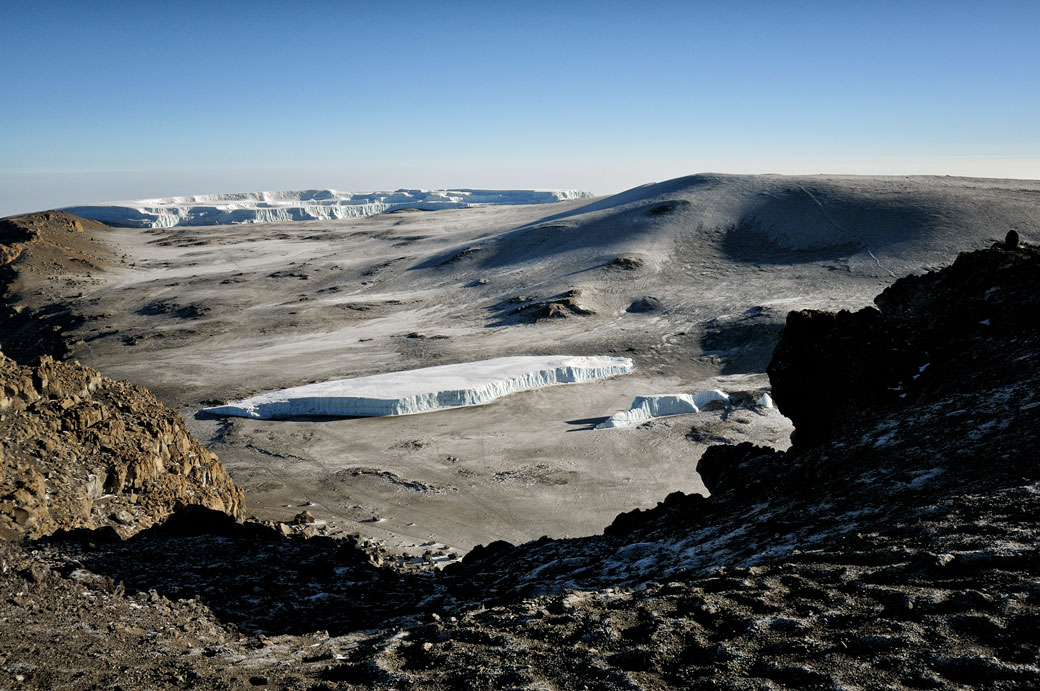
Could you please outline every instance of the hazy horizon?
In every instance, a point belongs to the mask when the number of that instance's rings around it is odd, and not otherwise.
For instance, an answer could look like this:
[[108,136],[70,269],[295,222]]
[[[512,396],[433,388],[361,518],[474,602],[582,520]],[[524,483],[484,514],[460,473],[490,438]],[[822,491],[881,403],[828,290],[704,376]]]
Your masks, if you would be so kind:
[[[574,184],[557,174],[546,176],[546,182],[514,182],[507,176],[496,174],[473,181],[457,176],[444,176],[449,180],[459,178],[459,182],[423,183],[425,179],[438,179],[433,175],[424,177],[415,184],[408,181],[416,175],[403,175],[404,182],[393,182],[394,178],[385,174],[370,177],[386,184],[363,184],[363,176],[326,176],[330,179],[346,179],[346,184],[323,184],[314,180],[321,176],[303,175],[296,178],[252,172],[241,173],[216,171],[205,174],[189,172],[182,177],[168,171],[140,172],[0,174],[0,218],[20,214],[95,203],[206,194],[317,189],[333,189],[348,192],[367,192],[400,189],[580,189],[598,196],[613,194],[641,185],[699,173],[799,175],[822,175],[952,176],[1003,179],[1038,179],[1037,175],[1027,177],[1036,165],[1031,161],[968,161],[960,165],[930,169],[911,166],[897,169],[864,167],[858,170],[766,169],[748,171],[711,168],[638,178],[631,176],[624,182],[613,184],[603,177],[602,183]],[[201,181],[193,185],[188,179]],[[351,185],[348,180],[359,180]]]

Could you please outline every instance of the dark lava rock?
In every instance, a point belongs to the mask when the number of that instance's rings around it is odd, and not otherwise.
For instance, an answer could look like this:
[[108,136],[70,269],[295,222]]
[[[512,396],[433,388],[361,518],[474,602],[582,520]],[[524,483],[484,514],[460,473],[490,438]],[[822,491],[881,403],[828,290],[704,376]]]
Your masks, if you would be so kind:
[[1020,380],[1024,361],[1036,351],[1040,321],[1035,318],[1040,302],[1040,250],[1032,246],[1007,247],[1000,245],[988,250],[961,254],[952,266],[941,271],[900,279],[874,300],[879,309],[865,308],[855,313],[844,311],[835,314],[809,310],[790,313],[768,370],[777,407],[796,426],[796,444],[809,447],[829,439],[845,427],[860,422],[873,409],[931,402],[949,394],[975,392],[996,382]]
[[579,300],[582,296],[582,291],[578,289],[573,289],[540,301],[528,302],[515,308],[511,313],[519,316],[528,321],[538,321],[546,319],[554,319],[567,318],[573,316],[585,316],[595,314],[595,311],[582,305]]
[[660,310],[662,306],[660,300],[651,296],[645,296],[633,302],[626,310],[628,313],[642,313],[656,311]]
[[614,259],[609,266],[612,268],[624,270],[633,270],[641,268],[644,264],[644,262],[641,258],[637,257],[622,256]]

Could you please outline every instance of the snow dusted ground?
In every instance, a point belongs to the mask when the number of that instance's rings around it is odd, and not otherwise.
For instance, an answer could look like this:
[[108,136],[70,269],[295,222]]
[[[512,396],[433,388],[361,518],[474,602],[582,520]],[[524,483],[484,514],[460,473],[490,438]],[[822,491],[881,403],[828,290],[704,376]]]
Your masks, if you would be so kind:
[[97,220],[113,226],[144,228],[278,222],[356,218],[402,209],[432,210],[482,205],[518,205],[551,203],[565,200],[590,197],[589,193],[576,190],[491,190],[469,189],[433,190],[409,189],[367,193],[350,193],[327,189],[321,190],[289,191],[199,195],[111,202],[70,207],[63,210],[85,218]]
[[349,417],[368,417],[406,415],[459,407],[482,405],[512,393],[562,384],[586,382],[627,373],[632,367],[632,359],[611,357],[543,357],[506,357],[483,361],[440,366],[304,385],[256,396],[225,405],[203,409],[204,413],[263,419],[281,419],[306,416]]

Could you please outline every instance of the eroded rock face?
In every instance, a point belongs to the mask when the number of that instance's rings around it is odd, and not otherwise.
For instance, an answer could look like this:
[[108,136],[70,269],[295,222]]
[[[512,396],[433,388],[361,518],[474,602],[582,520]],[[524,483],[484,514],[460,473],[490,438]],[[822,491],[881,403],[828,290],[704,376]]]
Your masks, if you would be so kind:
[[233,482],[215,456],[191,437],[182,419],[142,388],[106,378],[92,368],[42,358],[36,365],[24,368],[0,353],[0,467],[4,468],[0,491],[0,538],[37,537],[65,528],[112,526],[125,536],[166,518],[177,506],[197,504],[240,517],[243,510],[243,492]]

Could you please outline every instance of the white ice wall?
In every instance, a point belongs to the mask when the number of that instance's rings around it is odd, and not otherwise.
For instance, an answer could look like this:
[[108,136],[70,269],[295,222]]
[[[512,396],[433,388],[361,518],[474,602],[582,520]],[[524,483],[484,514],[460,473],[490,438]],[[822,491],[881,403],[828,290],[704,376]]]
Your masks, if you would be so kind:
[[560,384],[576,383],[628,373],[632,367],[631,359],[613,357],[525,356],[501,358],[325,382],[290,388],[202,410],[210,414],[266,419],[280,419],[305,416],[358,417],[406,415],[457,407],[481,405],[511,393]]

